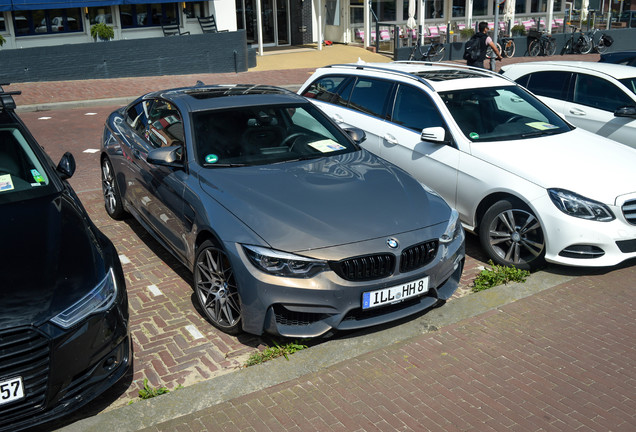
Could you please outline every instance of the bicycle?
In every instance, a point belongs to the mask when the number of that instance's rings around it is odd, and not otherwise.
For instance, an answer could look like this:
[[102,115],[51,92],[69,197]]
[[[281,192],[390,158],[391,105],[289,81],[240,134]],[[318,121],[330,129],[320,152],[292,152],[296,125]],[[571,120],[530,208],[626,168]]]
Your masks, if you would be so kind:
[[530,30],[528,38],[529,39],[528,50],[528,54],[533,57],[538,55],[545,56],[553,56],[556,51],[556,39],[547,33],[542,33],[538,31],[534,30]]
[[430,44],[422,46],[421,42],[421,38],[418,36],[416,39],[416,43],[414,44],[408,59],[410,61],[428,61],[437,62],[442,60],[445,54],[445,47],[443,43],[437,42],[431,42]]
[[[583,33],[580,29],[575,26],[570,25],[573,29],[573,30],[561,51],[560,55],[569,54],[586,54],[590,52],[592,48],[592,43],[589,37]],[[579,33],[578,37],[577,37],[575,41],[575,33]]]
[[[502,57],[510,58],[514,56],[515,50],[515,44],[513,38],[504,36],[502,31],[500,32],[496,46]],[[486,54],[486,58],[490,59],[496,57],[491,47],[488,44]],[[501,43],[498,42],[501,41]]]
[[600,30],[596,28],[591,29],[586,35],[590,41],[592,46],[591,51],[595,51],[599,53],[604,53],[613,43],[613,38],[603,32],[597,43],[594,39],[597,32],[600,32]]

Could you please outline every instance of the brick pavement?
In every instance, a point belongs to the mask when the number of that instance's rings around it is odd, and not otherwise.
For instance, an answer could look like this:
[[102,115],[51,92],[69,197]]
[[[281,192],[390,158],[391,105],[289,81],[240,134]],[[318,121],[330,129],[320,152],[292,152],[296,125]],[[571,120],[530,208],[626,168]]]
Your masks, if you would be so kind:
[[[99,181],[99,165],[97,153],[83,153],[86,148],[98,148],[104,118],[114,107],[69,110],[71,120],[66,119],[57,111],[21,114],[40,142],[54,159],[58,160],[64,150],[72,150],[78,162],[78,170],[71,182],[95,223],[113,240],[119,252],[131,261],[124,264],[130,300],[131,320],[136,360],[132,385],[123,391],[107,409],[121,406],[135,397],[145,377],[154,386],[165,386],[172,390],[179,385],[186,386],[239,368],[247,357],[265,343],[263,339],[250,336],[231,337],[217,331],[207,323],[193,305],[189,272],[164,250],[134,221],[117,222],[110,219],[104,211]],[[285,70],[263,70],[237,74],[217,74],[77,81],[46,83],[21,83],[10,89],[20,89],[24,93],[16,98],[19,105],[40,104],[55,101],[67,101],[131,97],[156,89],[193,84],[198,78],[207,83],[264,83],[276,85],[300,85],[315,68],[297,68]],[[469,236],[467,244],[468,258],[459,293],[455,297],[466,295],[485,258],[475,238]],[[37,118],[44,115],[51,116],[53,121],[47,123],[37,122]],[[161,291],[157,296],[152,287]]]
[[636,431],[636,349],[634,345],[636,330],[635,290],[636,268],[633,264],[620,269],[579,277],[553,288],[431,333],[389,346],[284,383],[262,390],[144,429],[150,431],[390,431]]

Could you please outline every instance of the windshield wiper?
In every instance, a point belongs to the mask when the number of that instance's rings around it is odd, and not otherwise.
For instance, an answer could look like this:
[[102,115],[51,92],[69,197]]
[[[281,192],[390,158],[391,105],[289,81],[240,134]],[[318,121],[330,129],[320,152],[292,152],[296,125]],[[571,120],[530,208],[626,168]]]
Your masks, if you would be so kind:
[[522,138],[535,137],[543,136],[546,135],[550,135],[563,132],[559,129],[551,129],[549,130],[535,131],[522,134],[521,135]]

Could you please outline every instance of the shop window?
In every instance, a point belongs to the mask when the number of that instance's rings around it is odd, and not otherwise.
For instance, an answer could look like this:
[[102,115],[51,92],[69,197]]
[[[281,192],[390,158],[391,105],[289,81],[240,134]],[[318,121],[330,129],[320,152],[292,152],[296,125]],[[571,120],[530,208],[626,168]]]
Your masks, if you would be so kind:
[[5,23],[4,18],[3,16],[0,16],[0,32],[4,32],[6,31],[6,27]]
[[547,0],[531,0],[531,13],[542,13],[546,12],[547,8]]
[[187,18],[194,18],[201,17],[205,16],[204,9],[204,2],[186,2],[184,11]]
[[70,9],[58,9],[44,10],[22,11],[14,11],[14,27],[16,30],[16,36],[20,36],[40,34],[53,34],[79,32],[83,32],[83,25],[81,11],[80,7]]
[[483,16],[488,15],[488,0],[474,0],[473,5],[473,16]]
[[522,14],[526,13],[526,0],[516,0],[515,3],[515,14]]
[[112,11],[110,7],[88,7],[88,13],[90,24],[93,25],[99,23],[109,24],[112,25],[113,23],[112,15]]
[[162,21],[178,22],[178,17],[177,8],[179,4],[175,3],[162,3],[158,4],[136,4],[126,5],[119,5],[122,28],[149,27],[160,26]]

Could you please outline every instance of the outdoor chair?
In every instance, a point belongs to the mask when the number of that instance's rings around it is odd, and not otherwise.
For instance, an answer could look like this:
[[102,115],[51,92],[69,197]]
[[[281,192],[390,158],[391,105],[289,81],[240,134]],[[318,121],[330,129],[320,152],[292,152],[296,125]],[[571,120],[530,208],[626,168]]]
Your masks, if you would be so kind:
[[173,21],[162,21],[161,25],[163,32],[164,36],[190,35],[190,31],[182,32],[180,26],[179,28],[179,24]]
[[198,20],[201,27],[202,33],[216,33],[219,31],[218,30],[214,15],[209,15],[211,16],[203,17],[197,17]]

